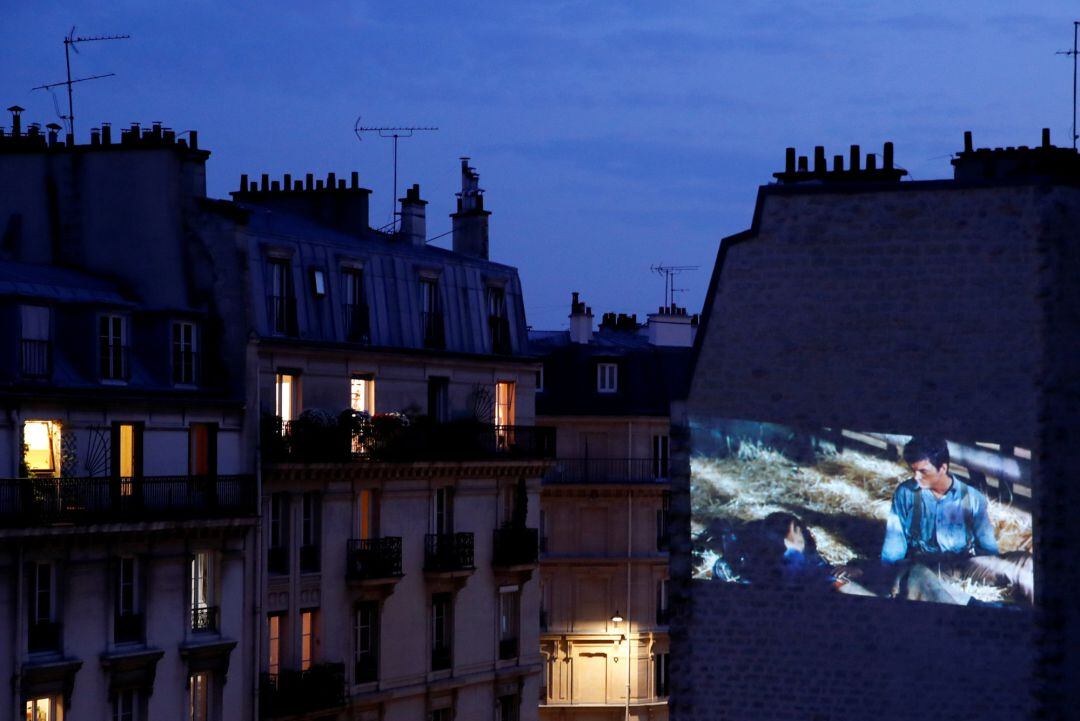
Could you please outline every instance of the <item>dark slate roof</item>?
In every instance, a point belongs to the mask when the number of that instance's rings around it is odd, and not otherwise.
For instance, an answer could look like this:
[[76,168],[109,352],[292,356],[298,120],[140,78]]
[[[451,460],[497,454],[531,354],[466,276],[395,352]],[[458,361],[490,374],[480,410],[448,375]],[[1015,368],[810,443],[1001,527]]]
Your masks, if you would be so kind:
[[[671,402],[685,397],[689,382],[691,348],[649,345],[647,336],[631,332],[602,329],[594,333],[592,342],[585,344],[571,343],[568,331],[530,331],[529,338],[531,353],[542,358],[544,369],[544,390],[536,395],[536,415],[586,415],[599,416],[624,415],[669,416]],[[597,392],[597,363],[614,361],[618,366],[618,391],[610,394]]]
[[11,296],[59,302],[96,303],[108,305],[131,305],[113,282],[85,273],[51,265],[0,261],[0,296]]

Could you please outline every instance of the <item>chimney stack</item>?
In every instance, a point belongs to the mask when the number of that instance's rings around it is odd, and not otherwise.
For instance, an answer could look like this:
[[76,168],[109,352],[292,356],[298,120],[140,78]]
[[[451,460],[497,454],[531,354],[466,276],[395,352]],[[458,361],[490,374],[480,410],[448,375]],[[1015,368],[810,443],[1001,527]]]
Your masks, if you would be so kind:
[[457,195],[457,212],[451,214],[453,242],[452,247],[454,252],[486,260],[489,258],[489,249],[488,234],[489,228],[488,217],[491,213],[483,208],[483,191],[479,186],[479,175],[468,163],[469,158],[463,157],[461,161],[462,189]]
[[964,152],[969,153],[973,151],[973,140],[972,131],[964,131]]
[[1050,130],[1049,128],[1042,128],[1042,147],[1047,148],[1051,147]]
[[400,219],[400,233],[404,240],[413,246],[422,247],[426,244],[426,209],[427,201],[421,200],[419,184],[413,184],[411,188],[408,188],[404,197],[400,199],[401,206]]
[[103,122],[101,130],[102,130],[102,145],[111,145],[111,123]]
[[50,146],[56,145],[58,140],[58,136],[61,126],[55,123],[50,123],[46,125],[48,132],[48,142]]
[[21,114],[25,109],[17,105],[13,105],[7,109],[12,113],[12,136],[18,138],[21,134]]
[[883,161],[883,168],[890,171],[893,167],[894,155],[894,147],[892,142],[884,142]]
[[587,344],[592,341],[593,331],[593,314],[591,308],[587,307],[584,302],[579,300],[579,293],[573,291],[570,316],[570,339],[572,343]]

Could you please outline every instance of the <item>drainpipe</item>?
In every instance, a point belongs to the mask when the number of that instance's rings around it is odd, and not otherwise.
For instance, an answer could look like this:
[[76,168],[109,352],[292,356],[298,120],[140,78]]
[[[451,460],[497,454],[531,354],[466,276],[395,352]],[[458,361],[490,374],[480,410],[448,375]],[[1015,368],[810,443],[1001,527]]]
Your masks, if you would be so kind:
[[628,514],[627,521],[627,582],[626,603],[627,613],[626,617],[627,623],[627,651],[626,655],[627,675],[625,709],[625,721],[629,721],[630,715],[631,669],[631,655],[632,647],[631,632],[632,628],[631,601],[631,569],[632,517],[632,489],[628,488],[627,505]]

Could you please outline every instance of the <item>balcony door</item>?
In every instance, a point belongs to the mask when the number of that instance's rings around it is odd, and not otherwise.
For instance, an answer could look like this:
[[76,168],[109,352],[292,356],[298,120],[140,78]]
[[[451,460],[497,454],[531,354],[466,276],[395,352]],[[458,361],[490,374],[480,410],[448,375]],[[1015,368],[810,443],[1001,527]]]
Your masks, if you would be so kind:
[[433,495],[432,514],[432,523],[433,533],[441,535],[452,534],[454,530],[453,507],[453,487],[447,486],[436,488]]
[[143,422],[113,422],[111,429],[111,479],[120,497],[130,497],[135,495],[135,480],[143,476]]

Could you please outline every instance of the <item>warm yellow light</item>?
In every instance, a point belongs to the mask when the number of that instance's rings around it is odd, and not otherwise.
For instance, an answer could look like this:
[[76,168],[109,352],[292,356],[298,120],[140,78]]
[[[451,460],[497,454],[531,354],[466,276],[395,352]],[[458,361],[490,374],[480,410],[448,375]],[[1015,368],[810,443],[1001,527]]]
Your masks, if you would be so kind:
[[51,421],[25,421],[23,429],[23,439],[25,446],[24,461],[28,470],[38,472],[55,470],[55,450],[59,445],[59,425]]
[[625,620],[617,609],[613,615],[612,614],[611,621],[614,623],[620,623]]

